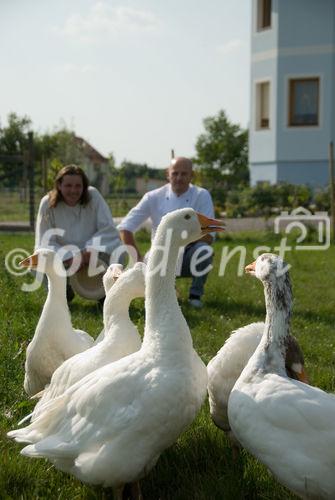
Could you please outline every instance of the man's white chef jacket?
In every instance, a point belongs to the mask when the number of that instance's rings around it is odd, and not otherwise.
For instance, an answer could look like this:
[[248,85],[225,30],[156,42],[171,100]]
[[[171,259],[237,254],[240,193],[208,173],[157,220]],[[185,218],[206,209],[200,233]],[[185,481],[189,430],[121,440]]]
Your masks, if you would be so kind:
[[188,190],[184,193],[178,196],[173,192],[170,183],[168,183],[160,188],[150,191],[144,195],[137,205],[133,208],[117,227],[120,230],[127,230],[131,232],[135,232],[143,222],[150,218],[152,222],[152,227],[151,238],[153,239],[154,235],[161,220],[164,215],[177,209],[189,207],[211,218],[214,217],[214,209],[212,199],[210,194],[206,189],[190,184]]

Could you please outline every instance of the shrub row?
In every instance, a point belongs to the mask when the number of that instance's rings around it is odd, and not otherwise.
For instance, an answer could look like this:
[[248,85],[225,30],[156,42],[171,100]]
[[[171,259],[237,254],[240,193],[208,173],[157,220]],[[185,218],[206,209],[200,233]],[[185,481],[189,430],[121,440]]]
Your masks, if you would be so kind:
[[227,192],[215,193],[214,201],[216,213],[219,214],[225,212],[227,217],[269,216],[284,211],[290,211],[295,208],[301,206],[310,210],[314,213],[316,211],[329,211],[330,207],[330,187],[313,190],[308,186],[304,185],[294,185],[286,183],[275,185],[271,185],[267,183],[263,183],[253,187],[245,187]]

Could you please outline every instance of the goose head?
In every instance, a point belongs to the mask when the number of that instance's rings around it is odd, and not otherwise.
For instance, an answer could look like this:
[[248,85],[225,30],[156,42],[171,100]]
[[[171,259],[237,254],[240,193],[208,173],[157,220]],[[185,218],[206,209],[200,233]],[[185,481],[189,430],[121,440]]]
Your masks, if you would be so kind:
[[137,262],[133,267],[125,271],[123,278],[127,280],[127,284],[131,290],[134,297],[144,297],[145,289],[145,280],[146,264],[142,262]]
[[132,296],[137,297],[144,297],[145,278],[145,274],[146,266],[143,262],[137,262],[134,266],[124,271],[122,264],[114,264],[110,265],[103,277],[103,282],[106,293],[106,297],[113,285],[117,282],[123,285],[126,284],[127,288]]
[[224,231],[224,225],[223,221],[209,218],[202,214],[198,213],[191,208],[184,208],[182,209],[176,210],[165,215],[162,219],[159,228],[163,229],[166,233],[170,232],[174,245],[184,246],[200,238],[206,234],[213,232],[219,232]]
[[286,276],[288,276],[288,267],[281,257],[277,255],[269,253],[264,253],[259,256],[254,262],[250,264],[245,267],[245,272],[250,274],[254,276],[263,282],[270,283],[274,284],[279,281],[285,280]]
[[45,274],[54,276],[55,275],[62,277],[66,277],[66,271],[63,265],[63,263],[60,257],[53,249],[42,248],[37,250],[30,256],[20,262],[20,266],[29,268]]
[[271,301],[272,307],[279,309],[286,310],[289,315],[292,303],[292,292],[290,279],[288,271],[289,267],[281,257],[277,255],[269,253],[263,253],[254,262],[245,267],[245,272],[255,276],[257,278],[263,282],[266,299]]
[[124,269],[122,264],[111,264],[107,269],[104,275],[103,276],[103,284],[105,291],[106,296],[109,290],[110,290],[117,280],[122,274]]

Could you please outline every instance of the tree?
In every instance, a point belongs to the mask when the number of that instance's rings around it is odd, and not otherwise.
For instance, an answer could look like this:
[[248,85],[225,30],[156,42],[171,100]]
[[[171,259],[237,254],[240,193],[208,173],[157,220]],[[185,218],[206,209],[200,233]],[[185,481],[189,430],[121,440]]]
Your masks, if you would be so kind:
[[72,163],[78,164],[80,165],[84,159],[83,153],[75,140],[75,134],[73,131],[63,128],[50,133],[46,133],[39,136],[35,135],[35,155],[38,173],[42,168],[42,161],[46,162],[47,166],[47,185],[47,189],[51,189],[53,186],[55,177],[59,170],[65,165]]
[[[20,117],[14,113],[10,113],[7,118],[7,126],[1,127],[0,125],[0,155],[22,155],[27,150],[28,142],[28,133],[31,127],[31,122],[30,118],[26,116]],[[0,182],[1,186],[12,188],[21,184],[22,184],[24,175],[22,164],[7,164],[3,161],[0,165]]]
[[248,132],[236,124],[231,123],[223,110],[220,110],[216,116],[205,118],[203,121],[205,132],[198,137],[195,148],[196,148],[197,155],[194,161],[199,167],[197,172],[201,182],[212,191],[214,198],[216,194],[220,196],[228,190],[241,186],[247,185],[249,180],[248,159]]
[[165,180],[166,177],[165,170],[150,167],[145,163],[135,163],[124,159],[118,168],[112,168],[112,186],[114,191],[119,191],[125,193],[136,193],[136,178],[143,178],[147,183],[150,178],[156,179],[160,179]]
[[[36,186],[41,186],[51,188],[56,174],[61,167],[69,163],[80,163],[83,159],[83,153],[75,142],[75,133],[65,128],[61,128],[51,133],[39,134],[34,132],[34,150],[35,182]],[[22,155],[27,150],[28,142],[28,133],[32,128],[32,120],[27,116],[19,116],[15,113],[10,113],[7,118],[7,125],[0,128],[0,155]],[[22,163],[15,165],[11,164],[7,165],[3,162],[0,166],[0,184],[5,187],[16,188],[25,183],[25,174]],[[44,169],[46,164],[48,165],[47,182],[47,186],[44,186]]]
[[7,122],[8,122],[6,127],[0,127],[0,154],[9,155],[18,155],[23,154],[27,146],[27,136],[29,131],[31,127],[31,119],[27,116],[20,117],[15,113],[10,113],[7,118]]

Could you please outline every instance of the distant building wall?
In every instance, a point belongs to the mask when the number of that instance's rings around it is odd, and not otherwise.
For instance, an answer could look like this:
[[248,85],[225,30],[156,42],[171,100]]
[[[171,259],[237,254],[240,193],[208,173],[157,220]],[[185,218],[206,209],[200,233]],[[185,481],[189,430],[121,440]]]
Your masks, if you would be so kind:
[[[316,186],[328,184],[328,147],[330,141],[335,141],[334,131],[335,109],[335,39],[335,0],[271,0],[271,27],[260,30],[256,23],[259,18],[258,10],[264,0],[253,0],[251,83],[250,136],[249,160],[252,186],[263,180],[273,183],[284,181],[295,183],[304,183]],[[291,116],[295,103],[292,99],[292,82],[315,80],[314,84],[318,90],[318,117],[317,124],[297,124],[293,122]],[[259,126],[259,114],[262,107],[264,95],[259,91],[261,82],[269,82],[269,126]],[[309,96],[305,93],[301,98]]]
[[166,181],[161,180],[157,179],[146,179],[141,177],[137,177],[139,178],[136,178],[136,192],[142,195],[143,194],[154,189],[156,189],[166,184]]
[[268,182],[271,184],[276,184],[278,176],[277,173],[277,165],[274,163],[253,163],[252,168],[250,174],[250,181],[252,186],[254,186],[261,182]]
[[303,161],[299,162],[282,162],[277,165],[277,182],[286,182],[294,184],[308,184],[315,187],[323,186],[328,181],[328,165],[327,161],[316,161],[312,162]]
[[75,142],[81,153],[82,157],[81,165],[85,171],[90,183],[99,189],[99,190],[104,197],[109,194],[109,160],[100,153],[90,144],[84,139],[80,137],[75,137]]

